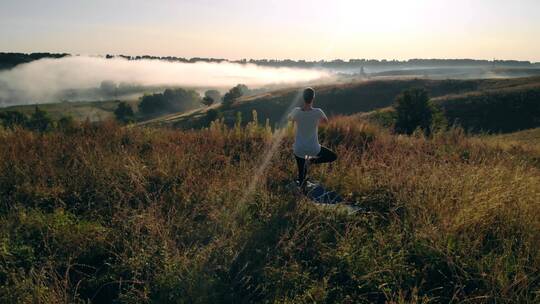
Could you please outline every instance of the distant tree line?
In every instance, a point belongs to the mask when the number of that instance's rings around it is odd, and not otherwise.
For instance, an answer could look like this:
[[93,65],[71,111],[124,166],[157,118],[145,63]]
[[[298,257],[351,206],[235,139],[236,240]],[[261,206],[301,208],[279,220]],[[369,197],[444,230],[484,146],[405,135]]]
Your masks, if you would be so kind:
[[8,69],[16,66],[17,65],[45,58],[61,58],[70,55],[65,53],[28,53],[30,54],[22,53],[6,53],[0,52],[0,69]]
[[119,83],[109,80],[103,80],[100,84],[97,90],[102,96],[109,97],[116,97],[124,95],[140,93],[142,91],[149,88],[139,84],[131,83],[127,83],[123,82]]
[[[464,59],[421,59],[397,60],[355,59],[341,60],[343,59],[313,61],[284,59],[280,60],[276,59],[252,59],[230,60],[222,58],[212,58],[198,57],[188,58],[172,56],[153,56],[149,55],[133,56],[108,54],[104,57],[108,59],[117,58],[122,58],[128,60],[159,60],[175,62],[193,63],[200,62],[211,62],[216,63],[227,62],[243,64],[253,64],[262,66],[285,67],[294,67],[309,68],[314,67],[359,69],[363,67],[406,67],[461,66],[480,66],[503,67],[540,67],[540,63],[533,63],[529,61],[505,60],[486,60]],[[22,53],[0,53],[0,68],[10,68],[20,64],[43,58],[58,58],[69,56],[69,54],[35,53],[28,54]]]
[[313,61],[284,59],[283,60],[271,59],[252,59],[230,60],[219,58],[207,58],[197,57],[189,58],[169,56],[162,57],[145,55],[141,56],[111,55],[109,53],[105,58],[123,58],[129,60],[160,60],[190,63],[201,62],[227,62],[243,64],[252,64],[264,66],[295,67],[301,67],[306,68],[315,67],[342,68],[352,68],[390,66],[418,66],[422,67],[443,66],[492,66],[503,67],[507,66],[520,67],[540,67],[540,63],[533,63],[529,61],[505,60],[487,60],[465,59],[423,59],[395,60],[357,59],[341,60],[343,59]]

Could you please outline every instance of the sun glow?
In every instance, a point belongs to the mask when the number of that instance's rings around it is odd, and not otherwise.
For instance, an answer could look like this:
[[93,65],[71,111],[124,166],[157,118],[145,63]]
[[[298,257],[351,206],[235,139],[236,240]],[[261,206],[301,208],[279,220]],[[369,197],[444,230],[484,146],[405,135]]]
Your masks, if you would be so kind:
[[[540,20],[537,13],[540,9],[540,1],[532,0],[509,1],[497,0],[418,0],[414,1],[388,0],[369,1],[339,0],[330,2],[321,0],[273,1],[210,0],[198,1],[164,1],[160,6],[144,0],[75,2],[64,0],[57,0],[34,4],[26,1],[5,0],[0,5],[0,18],[5,26],[0,28],[0,44],[5,47],[4,51],[45,51],[87,54],[104,54],[109,53],[133,55],[147,54],[165,56],[240,58],[297,59],[373,58],[378,59],[402,59],[422,57],[437,58],[455,58],[510,59],[540,61]],[[331,44],[332,52],[325,50]]]

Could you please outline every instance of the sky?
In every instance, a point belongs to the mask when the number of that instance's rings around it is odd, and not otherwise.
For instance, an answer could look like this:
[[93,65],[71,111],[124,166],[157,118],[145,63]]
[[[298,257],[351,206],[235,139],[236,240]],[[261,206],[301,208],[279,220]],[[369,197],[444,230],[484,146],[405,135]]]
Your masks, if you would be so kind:
[[374,1],[356,0],[266,0],[175,0],[0,0],[0,52],[65,52],[74,54],[97,55],[111,54],[225,58],[232,59],[248,58],[325,60],[357,58],[381,59],[442,58],[505,59],[540,61],[540,0],[378,0]]

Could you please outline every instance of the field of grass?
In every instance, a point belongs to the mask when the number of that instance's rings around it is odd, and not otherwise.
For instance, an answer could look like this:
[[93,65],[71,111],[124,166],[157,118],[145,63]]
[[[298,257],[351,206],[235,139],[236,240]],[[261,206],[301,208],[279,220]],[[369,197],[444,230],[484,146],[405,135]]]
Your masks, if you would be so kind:
[[[98,121],[110,119],[114,117],[114,110],[117,108],[119,101],[110,100],[108,101],[99,101],[77,102],[65,102],[44,104],[32,105],[22,105],[0,108],[0,111],[17,111],[30,116],[35,110],[36,106],[50,114],[51,118],[57,120],[64,116],[70,116],[77,120],[83,120]],[[136,110],[139,101],[135,99],[135,100],[126,101]]]
[[506,143],[524,144],[531,145],[536,145],[540,146],[540,128],[533,128],[535,129],[530,129],[522,131],[506,134],[501,135],[493,136],[493,139]]
[[515,149],[522,150],[527,150],[529,155],[534,159],[540,162],[540,128],[536,128],[510,133],[505,134],[489,135],[480,135],[478,140],[509,150]]
[[[288,189],[296,168],[291,154],[292,130],[287,128],[284,140],[269,128],[249,124],[245,127],[227,128],[222,122],[214,122],[210,128],[188,131],[147,127],[124,128],[107,121],[99,124],[84,123],[65,131],[40,134],[20,129],[0,130],[0,303],[229,303],[537,303],[540,299],[540,162],[528,148],[517,145],[510,149],[500,142],[480,137],[470,138],[457,128],[430,138],[397,136],[353,117],[334,117],[329,125],[321,130],[322,141],[340,155],[334,164],[315,167],[311,175],[367,210],[352,216],[336,211],[318,208]],[[272,145],[279,147],[265,168],[260,168]]]

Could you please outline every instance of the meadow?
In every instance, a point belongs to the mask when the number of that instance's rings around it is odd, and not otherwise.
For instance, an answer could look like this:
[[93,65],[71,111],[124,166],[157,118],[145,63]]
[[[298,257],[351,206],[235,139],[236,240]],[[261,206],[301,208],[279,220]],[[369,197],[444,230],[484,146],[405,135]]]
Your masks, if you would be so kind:
[[262,158],[280,136],[270,128],[253,122],[228,128],[223,121],[215,121],[207,128],[194,130],[148,127],[123,127],[111,121],[98,123],[82,122],[65,129],[39,133],[18,128],[0,130],[0,303],[417,303],[537,303],[540,299],[540,161],[538,145],[516,142],[509,146],[505,137],[468,136],[459,127],[425,136],[418,132],[410,136],[397,135],[355,116],[334,117],[321,131],[322,142],[338,152],[338,161],[328,166],[315,167],[311,175],[366,210],[355,215],[318,207],[293,193],[288,186],[296,173],[291,153],[292,133],[290,126],[267,167],[261,169]]

